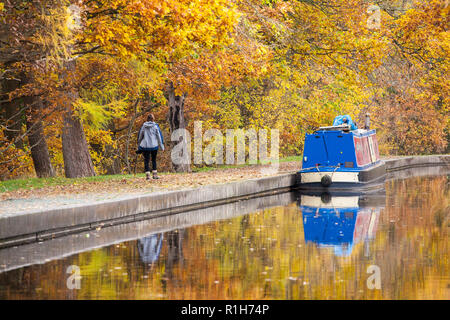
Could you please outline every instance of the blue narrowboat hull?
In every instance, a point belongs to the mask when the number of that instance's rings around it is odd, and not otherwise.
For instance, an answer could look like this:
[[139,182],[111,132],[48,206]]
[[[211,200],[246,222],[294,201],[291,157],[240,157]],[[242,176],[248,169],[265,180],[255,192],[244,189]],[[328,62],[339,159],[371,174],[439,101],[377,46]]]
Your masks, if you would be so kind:
[[[330,190],[330,189],[336,192],[341,190],[344,191],[348,189],[354,189],[360,191],[365,191],[376,190],[383,187],[386,176],[386,167],[384,161],[380,161],[379,163],[364,170],[358,171],[338,171],[342,173],[350,174],[349,181],[333,181],[335,172],[329,171],[319,171],[320,176],[329,175],[333,182],[329,185],[325,187],[322,183],[321,178],[316,181],[302,181],[302,173],[301,171],[297,173],[297,185],[300,190],[308,190],[318,192],[325,192]],[[304,180],[305,173],[303,173],[303,178]]]
[[307,134],[305,138],[305,146],[303,156],[302,169],[297,174],[297,184],[299,188],[305,190],[326,191],[332,189],[347,189],[352,188],[369,190],[375,188],[379,188],[384,182],[386,174],[386,167],[384,161],[380,160],[375,130],[343,130],[338,127],[326,127],[325,129],[316,131],[312,134]]

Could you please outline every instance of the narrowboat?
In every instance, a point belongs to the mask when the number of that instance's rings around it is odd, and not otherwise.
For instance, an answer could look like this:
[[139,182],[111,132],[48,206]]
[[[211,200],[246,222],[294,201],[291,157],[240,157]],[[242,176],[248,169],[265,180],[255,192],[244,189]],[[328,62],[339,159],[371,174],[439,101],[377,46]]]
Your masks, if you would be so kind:
[[318,248],[332,248],[336,256],[350,256],[355,245],[361,242],[367,244],[375,237],[380,213],[381,209],[385,207],[385,197],[379,196],[368,198],[362,195],[342,196],[334,196],[330,194],[322,194],[321,196],[308,194],[301,194],[298,198],[297,203],[302,213],[302,217],[305,243],[310,242],[316,244]]
[[386,176],[385,162],[380,159],[376,134],[376,130],[369,128],[370,117],[366,115],[365,128],[360,130],[348,115],[342,115],[335,118],[332,126],[321,127],[312,134],[306,134],[302,162],[302,168],[297,174],[297,184],[299,189],[326,191],[332,189],[347,189],[351,188],[368,189],[379,187],[383,184]]

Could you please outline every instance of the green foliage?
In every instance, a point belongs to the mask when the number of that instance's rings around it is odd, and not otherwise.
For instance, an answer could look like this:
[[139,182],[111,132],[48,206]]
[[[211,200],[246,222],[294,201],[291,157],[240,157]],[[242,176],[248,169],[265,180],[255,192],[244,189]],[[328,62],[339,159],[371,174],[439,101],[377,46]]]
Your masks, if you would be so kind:
[[120,118],[126,115],[126,110],[129,105],[128,97],[121,98],[117,92],[121,89],[114,86],[108,85],[102,89],[94,88],[88,91],[84,90],[80,92],[80,96],[82,97],[75,102],[75,108],[78,112],[78,116],[90,127],[98,130],[104,128],[105,124],[106,124],[113,119]]

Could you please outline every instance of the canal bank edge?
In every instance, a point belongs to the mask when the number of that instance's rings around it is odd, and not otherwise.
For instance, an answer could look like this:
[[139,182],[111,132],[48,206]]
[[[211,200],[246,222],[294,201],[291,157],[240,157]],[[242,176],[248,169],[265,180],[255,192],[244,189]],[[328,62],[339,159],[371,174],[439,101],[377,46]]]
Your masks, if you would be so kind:
[[[149,195],[135,196],[118,200],[103,201],[87,205],[80,205],[49,210],[15,214],[4,217],[0,216],[0,248],[13,246],[50,239],[67,235],[120,224],[127,223],[220,205],[253,198],[281,193],[295,189],[296,185],[295,173],[280,175],[216,185],[211,185],[198,188],[154,193]],[[450,169],[450,155],[434,155],[430,156],[420,156],[404,157],[393,159],[385,159],[387,174],[410,169],[425,167],[441,167],[445,171]]]
[[[109,227],[58,237],[50,241],[36,242],[0,249],[0,273],[30,265],[47,263],[46,262],[118,243],[140,239],[150,236],[221,220],[226,220],[247,214],[270,208],[289,205],[296,201],[295,193],[291,192],[283,192],[278,194],[238,201],[221,205],[148,219],[125,224],[120,224]],[[297,210],[295,205],[292,209]]]

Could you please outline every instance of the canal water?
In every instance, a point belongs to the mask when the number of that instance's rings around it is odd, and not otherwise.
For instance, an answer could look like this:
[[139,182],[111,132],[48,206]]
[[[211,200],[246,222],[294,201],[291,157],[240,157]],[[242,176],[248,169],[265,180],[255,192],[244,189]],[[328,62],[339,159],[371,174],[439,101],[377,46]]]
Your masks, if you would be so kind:
[[[22,246],[9,249],[0,262],[9,269],[0,273],[0,299],[450,299],[449,252],[449,175],[435,177],[420,177],[386,182],[384,190],[373,195],[358,196],[352,195],[338,196],[289,193],[226,206],[211,208],[195,213],[142,222],[140,226],[124,225],[117,229],[105,228],[105,234],[100,230],[30,245],[26,251]],[[131,229],[143,231],[152,224],[150,233],[133,239]],[[130,234],[128,240],[110,241],[111,234],[117,238]],[[77,247],[83,241],[89,245],[84,249]],[[207,220],[208,211],[215,220]],[[33,262],[33,255],[40,256]]]

